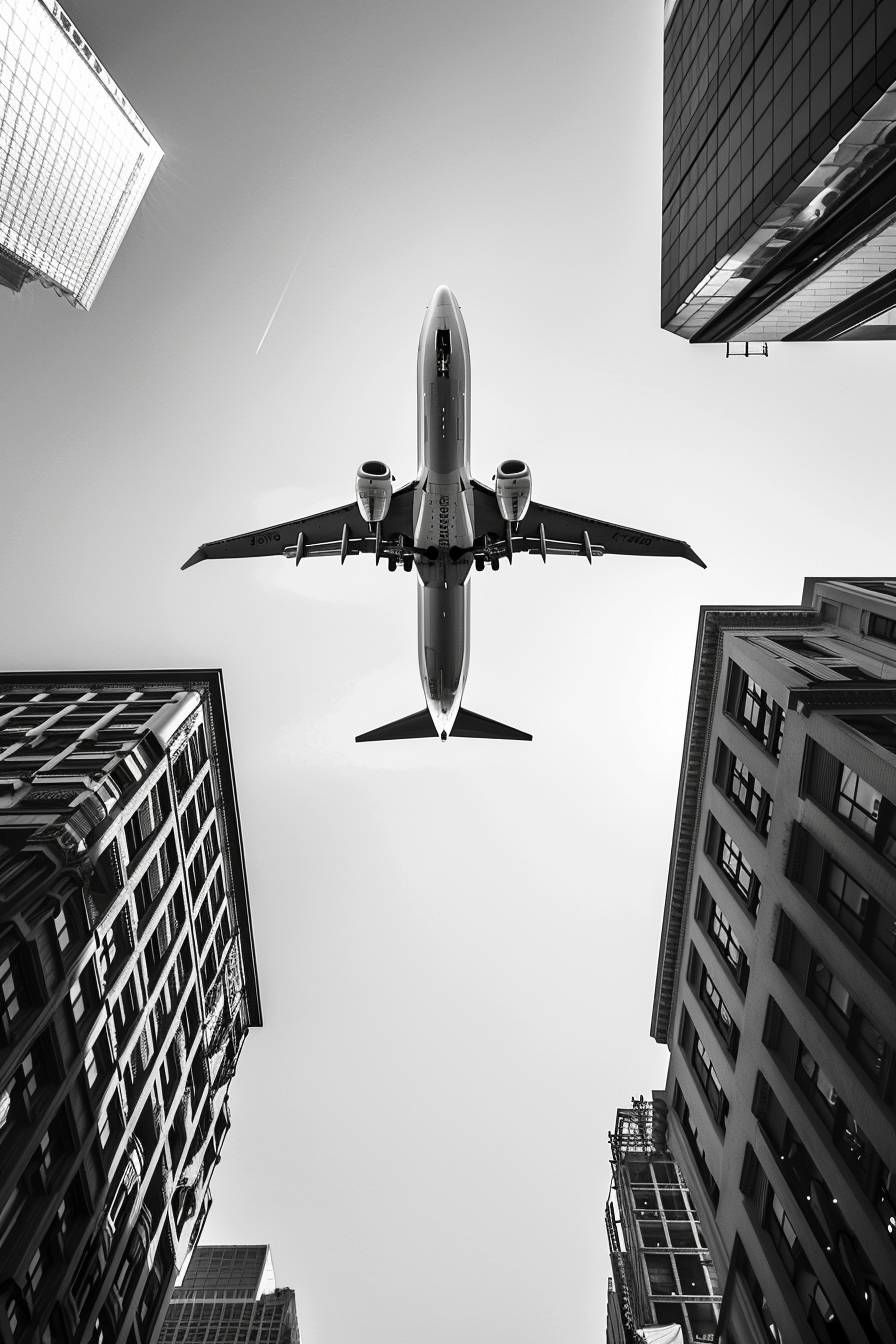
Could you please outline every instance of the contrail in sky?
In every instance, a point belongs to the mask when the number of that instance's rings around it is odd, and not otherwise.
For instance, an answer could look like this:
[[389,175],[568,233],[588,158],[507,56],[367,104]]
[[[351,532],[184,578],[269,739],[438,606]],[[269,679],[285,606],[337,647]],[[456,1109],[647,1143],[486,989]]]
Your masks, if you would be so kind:
[[304,247],[300,253],[285,284],[257,347],[256,351],[256,355],[260,352],[285,297],[294,276],[298,268],[299,263],[304,253],[305,249]]

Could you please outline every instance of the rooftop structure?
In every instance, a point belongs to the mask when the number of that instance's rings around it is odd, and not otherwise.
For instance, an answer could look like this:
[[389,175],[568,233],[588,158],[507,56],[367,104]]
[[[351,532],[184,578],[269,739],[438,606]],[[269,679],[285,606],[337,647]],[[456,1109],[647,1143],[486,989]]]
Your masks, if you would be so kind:
[[652,1103],[633,1097],[631,1108],[617,1110],[615,1129],[610,1134],[612,1180],[606,1215],[613,1279],[608,1304],[608,1344],[696,1344],[714,1339],[720,1298],[714,1269],[701,1232],[699,1218],[682,1173],[654,1128]]
[[227,1090],[249,1027],[262,1023],[225,703],[220,672],[0,674],[0,1342],[149,1344],[176,1274],[201,1232],[211,1202],[210,1179],[230,1123]]
[[199,1245],[194,1252],[183,1281],[174,1291],[158,1339],[158,1344],[299,1344],[299,1330],[294,1290],[287,1288],[277,1289],[270,1247],[262,1245]]
[[15,290],[36,277],[78,306],[89,310],[162,156],[161,149],[80,33],[55,0],[0,0],[0,283]]
[[724,1291],[719,1332],[721,1344],[810,1338],[823,1344],[896,1342],[896,1123],[896,992],[896,579],[810,578],[797,608],[703,608],[698,631],[653,1010],[652,1035],[671,1049],[664,1103],[654,1098],[654,1126],[685,1172]]

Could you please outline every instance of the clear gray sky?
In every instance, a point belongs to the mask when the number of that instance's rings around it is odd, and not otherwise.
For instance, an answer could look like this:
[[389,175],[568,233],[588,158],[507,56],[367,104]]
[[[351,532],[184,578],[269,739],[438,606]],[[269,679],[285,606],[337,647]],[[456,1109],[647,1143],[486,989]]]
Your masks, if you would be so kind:
[[[215,1182],[207,1239],[271,1243],[280,1281],[298,1289],[304,1344],[583,1344],[602,1338],[608,1261],[603,1219],[614,1108],[664,1082],[667,1056],[647,1036],[691,664],[699,603],[797,603],[804,574],[892,572],[892,347],[774,347],[768,360],[731,360],[658,331],[662,6],[585,2],[274,0],[69,0],[67,9],[167,152],[91,313],[79,313],[37,285],[0,297],[3,463],[0,481],[3,662],[9,668],[224,667],[266,1023],[247,1043],[232,1094],[233,1126]],[[362,559],[346,563],[233,562],[178,571],[198,543],[349,500],[359,461],[381,456],[403,483],[415,470],[415,350],[425,305],[439,282],[459,295],[471,341],[473,468],[486,481],[505,455],[530,461],[537,499],[687,539],[710,565],[706,573],[678,560],[527,560],[473,577],[473,646],[466,705],[535,733],[535,743],[418,742],[356,747],[353,735],[423,706],[416,665],[415,578]],[[293,267],[296,274],[259,355],[257,346]]]

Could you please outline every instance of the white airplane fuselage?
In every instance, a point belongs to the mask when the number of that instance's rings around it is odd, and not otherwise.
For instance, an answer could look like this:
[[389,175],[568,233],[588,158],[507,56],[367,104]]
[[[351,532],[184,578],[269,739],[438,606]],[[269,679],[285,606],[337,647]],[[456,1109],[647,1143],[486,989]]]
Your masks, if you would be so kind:
[[424,696],[438,734],[449,735],[461,704],[469,664],[471,547],[474,539],[473,497],[470,482],[470,358],[466,329],[457,301],[449,288],[438,287],[426,312],[419,341],[417,376],[418,412],[418,467],[414,506],[414,544],[418,583],[418,656]]

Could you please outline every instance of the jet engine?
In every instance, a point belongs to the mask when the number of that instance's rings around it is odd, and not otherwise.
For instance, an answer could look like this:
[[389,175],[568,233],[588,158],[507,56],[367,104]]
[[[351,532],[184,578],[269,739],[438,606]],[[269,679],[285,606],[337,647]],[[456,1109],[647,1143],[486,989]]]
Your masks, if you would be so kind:
[[519,460],[509,459],[499,465],[496,473],[495,482],[496,495],[498,507],[503,518],[510,523],[518,523],[524,516],[530,503],[532,487],[531,472],[527,464]]
[[358,507],[364,519],[370,524],[377,524],[383,521],[389,509],[392,495],[392,476],[389,468],[385,463],[375,460],[364,462],[358,469],[356,479],[356,492]]

